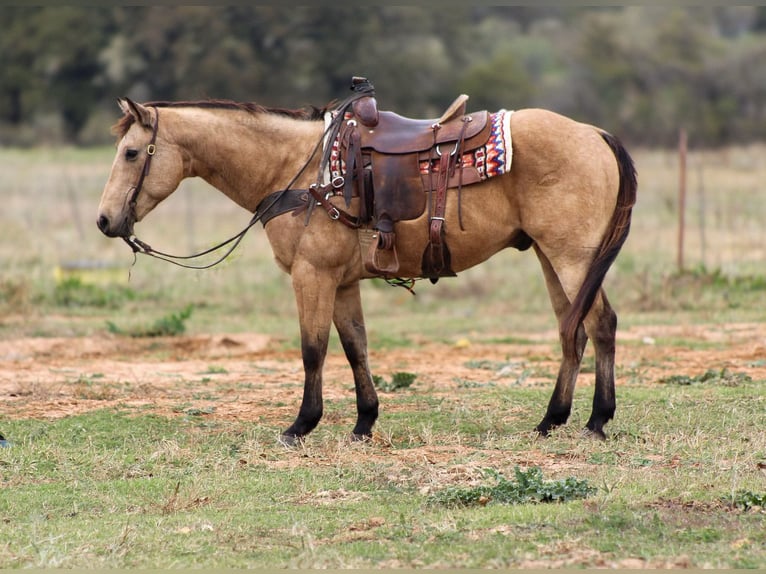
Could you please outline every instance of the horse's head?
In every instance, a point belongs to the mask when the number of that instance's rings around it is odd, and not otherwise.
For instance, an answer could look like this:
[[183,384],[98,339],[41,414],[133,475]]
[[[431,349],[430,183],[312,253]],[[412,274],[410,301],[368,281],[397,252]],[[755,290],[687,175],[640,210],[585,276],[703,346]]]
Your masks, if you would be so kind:
[[128,237],[132,235],[134,223],[140,220],[177,188],[184,176],[184,163],[181,149],[167,137],[167,130],[159,130],[160,112],[157,107],[141,105],[126,98],[118,101],[125,115],[113,128],[120,138],[111,172],[100,201],[97,224],[103,233],[111,237]]

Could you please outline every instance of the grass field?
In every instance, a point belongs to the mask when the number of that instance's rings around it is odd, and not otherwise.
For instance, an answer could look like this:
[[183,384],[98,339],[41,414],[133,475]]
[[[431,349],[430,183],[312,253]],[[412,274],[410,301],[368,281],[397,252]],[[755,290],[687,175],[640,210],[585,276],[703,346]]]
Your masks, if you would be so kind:
[[[95,227],[95,211],[114,150],[0,150],[2,207],[0,223],[0,430],[10,445],[0,451],[0,568],[47,567],[259,567],[393,568],[402,567],[667,567],[766,568],[766,309],[766,231],[766,146],[690,153],[684,271],[676,269],[678,168],[672,153],[635,150],[640,189],[631,235],[605,284],[620,318],[617,362],[618,410],[605,443],[580,437],[592,396],[593,360],[588,350],[570,423],[543,441],[530,432],[542,415],[555,379],[558,355],[555,326],[536,259],[528,253],[506,252],[454,279],[415,285],[416,295],[370,280],[363,289],[372,365],[380,379],[382,411],[373,442],[353,445],[345,439],[353,423],[353,386],[335,337],[326,371],[326,417],[302,446],[286,450],[275,439],[297,413],[301,384],[297,320],[288,277],[276,269],[262,229],[256,227],[230,261],[208,272],[187,271],[133,255],[122,242],[103,238]],[[199,181],[189,182],[136,229],[142,239],[161,249],[183,253],[209,246],[239,230],[249,216]],[[538,468],[543,478],[526,485],[527,495],[555,492],[559,502],[503,502],[502,494],[520,488],[514,479]],[[387,386],[399,373],[415,379],[406,389]]]

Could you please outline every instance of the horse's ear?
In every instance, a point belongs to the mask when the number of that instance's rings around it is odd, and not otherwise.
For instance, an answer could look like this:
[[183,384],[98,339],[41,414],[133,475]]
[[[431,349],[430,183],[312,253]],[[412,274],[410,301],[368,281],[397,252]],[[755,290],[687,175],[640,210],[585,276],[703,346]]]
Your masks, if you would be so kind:
[[148,128],[152,128],[153,124],[151,112],[144,106],[131,100],[132,99],[126,97],[118,99],[118,104],[124,113],[132,115],[138,123]]

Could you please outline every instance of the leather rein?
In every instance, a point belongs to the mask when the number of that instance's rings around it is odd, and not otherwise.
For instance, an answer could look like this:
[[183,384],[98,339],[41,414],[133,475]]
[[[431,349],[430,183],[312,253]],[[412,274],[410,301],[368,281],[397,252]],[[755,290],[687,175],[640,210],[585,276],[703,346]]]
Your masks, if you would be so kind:
[[[284,190],[277,191],[269,195],[259,204],[250,221],[241,231],[211,248],[192,255],[180,256],[163,252],[155,249],[132,233],[121,238],[131,247],[134,254],[134,264],[136,254],[141,253],[188,269],[208,269],[224,261],[236,248],[250,229],[277,204],[286,192],[295,190],[290,189],[295,182],[305,170],[317,152],[328,133],[338,132],[334,121],[318,141],[309,157]],[[155,112],[155,121],[152,127],[152,137],[146,148],[146,159],[137,183],[129,188],[132,192],[128,204],[131,220],[135,222],[137,200],[146,178],[150,171],[152,160],[156,152],[156,143],[159,121],[159,114],[157,106],[151,106]],[[355,223],[352,217],[337,210],[317,193],[318,188],[324,190],[325,186],[312,185],[307,192],[317,199],[317,203],[335,211],[329,215],[334,219],[339,219],[348,225]],[[231,244],[224,254],[211,263],[204,265],[193,265],[180,262],[199,258],[219,250]],[[343,110],[362,94],[347,98],[340,107]],[[326,164],[330,155],[321,162],[319,173],[320,178]],[[342,117],[343,113],[341,110],[338,117]]]

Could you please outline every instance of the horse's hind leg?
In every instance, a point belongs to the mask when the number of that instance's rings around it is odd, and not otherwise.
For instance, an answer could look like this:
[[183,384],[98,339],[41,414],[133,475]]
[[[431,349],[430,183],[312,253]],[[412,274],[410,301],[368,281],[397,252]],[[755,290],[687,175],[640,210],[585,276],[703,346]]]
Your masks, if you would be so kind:
[[[536,429],[544,437],[552,428],[565,423],[570,414],[575,387],[585,346],[590,338],[594,344],[596,380],[591,416],[586,425],[587,429],[599,438],[605,438],[603,427],[613,416],[616,408],[614,379],[615,349],[617,318],[602,288],[598,294],[583,323],[578,327],[574,349],[567,349],[566,341],[561,337],[563,356],[555,388],[544,417]],[[536,244],[535,249],[541,264],[552,304],[560,327],[571,307],[570,298],[574,298],[576,291],[572,286],[568,295],[550,261]],[[570,285],[574,286],[577,282],[572,281]]]
[[602,427],[613,418],[616,407],[614,370],[615,360],[617,317],[609,302],[602,288],[591,310],[585,320],[585,328],[594,344],[595,354],[595,388],[591,415],[586,425],[587,429],[599,438],[607,438]]
[[[543,436],[547,436],[550,430],[566,422],[571,412],[573,396],[583,354],[588,339],[584,328],[581,324],[577,332],[575,349],[571,350],[565,349],[559,370],[554,391],[549,402],[545,416],[535,429]],[[534,247],[542,268],[551,303],[559,324],[560,329],[566,315],[571,307],[570,301],[562,286],[558,276],[549,260],[536,243]],[[563,336],[561,337],[562,347],[564,346]]]
[[352,370],[355,384],[357,409],[358,416],[356,424],[353,430],[353,438],[360,440],[372,437],[372,428],[378,416],[378,399],[369,368],[367,350],[367,340],[360,294],[359,283],[357,282],[349,286],[339,287],[336,293],[335,307],[333,320],[337,330],[346,356]]

